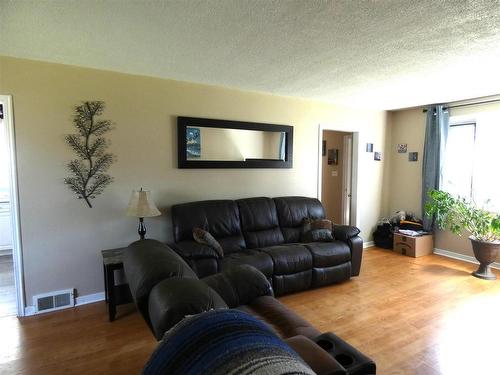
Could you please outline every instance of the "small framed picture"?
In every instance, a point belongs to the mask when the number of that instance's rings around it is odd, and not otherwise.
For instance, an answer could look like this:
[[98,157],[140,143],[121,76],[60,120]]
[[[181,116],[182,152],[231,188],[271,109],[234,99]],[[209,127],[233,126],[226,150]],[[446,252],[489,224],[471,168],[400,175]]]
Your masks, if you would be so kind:
[[380,152],[374,152],[374,160],[377,161],[381,161],[382,159],[382,153]]
[[373,152],[373,143],[367,143],[366,146],[366,152],[371,153]]
[[410,152],[408,157],[410,162],[414,162],[418,161],[418,152]]
[[328,164],[331,165],[338,165],[338,154],[339,150],[337,149],[329,149],[328,152]]
[[323,140],[322,143],[322,156],[326,156],[326,149],[327,143],[326,145],[326,140]]
[[407,144],[398,144],[397,147],[397,152],[400,153],[407,153]]

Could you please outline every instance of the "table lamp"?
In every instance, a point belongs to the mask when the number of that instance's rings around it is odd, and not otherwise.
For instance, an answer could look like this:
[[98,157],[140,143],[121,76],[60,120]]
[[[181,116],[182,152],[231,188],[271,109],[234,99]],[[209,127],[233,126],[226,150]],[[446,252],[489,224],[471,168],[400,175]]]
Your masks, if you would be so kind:
[[142,188],[138,191],[134,190],[131,196],[126,213],[126,216],[130,216],[139,218],[139,224],[138,231],[141,240],[145,238],[146,230],[144,223],[144,217],[152,217],[161,215],[161,213],[156,206],[152,199],[149,191],[143,190]]

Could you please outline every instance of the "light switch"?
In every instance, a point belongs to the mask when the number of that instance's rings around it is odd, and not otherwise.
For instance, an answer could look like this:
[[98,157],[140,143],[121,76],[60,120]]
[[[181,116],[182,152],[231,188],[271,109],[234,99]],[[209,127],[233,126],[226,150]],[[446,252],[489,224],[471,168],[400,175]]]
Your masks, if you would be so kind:
[[335,170],[333,170],[331,174],[332,177],[337,177],[338,176],[338,172]]

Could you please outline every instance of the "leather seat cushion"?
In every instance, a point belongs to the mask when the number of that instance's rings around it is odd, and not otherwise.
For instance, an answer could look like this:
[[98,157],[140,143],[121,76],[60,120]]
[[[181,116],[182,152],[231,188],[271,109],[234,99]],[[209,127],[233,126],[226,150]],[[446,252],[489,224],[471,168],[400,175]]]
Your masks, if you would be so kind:
[[264,252],[257,251],[257,250],[248,249],[230,254],[219,260],[219,272],[223,272],[226,270],[230,270],[232,267],[244,264],[250,265],[256,268],[260,271],[267,277],[272,277],[274,268],[273,263],[271,256]]
[[292,274],[312,269],[313,263],[311,252],[304,246],[297,244],[287,244],[257,249],[268,254],[269,254],[273,261],[274,265],[274,275],[283,275]]
[[193,259],[187,260],[190,266],[195,272],[199,279],[216,273],[218,272],[218,264],[217,259],[213,258],[206,258],[202,259]]
[[269,296],[263,296],[255,299],[249,304],[237,307],[238,310],[244,311],[250,314],[269,325],[280,337],[284,339],[298,335],[302,335],[312,339],[318,336],[320,332],[304,319],[273,297]]
[[345,242],[337,241],[330,242],[316,242],[303,244],[308,248],[312,254],[313,258],[313,263],[314,267],[329,267],[338,265],[347,262],[351,260],[351,252],[349,246]]

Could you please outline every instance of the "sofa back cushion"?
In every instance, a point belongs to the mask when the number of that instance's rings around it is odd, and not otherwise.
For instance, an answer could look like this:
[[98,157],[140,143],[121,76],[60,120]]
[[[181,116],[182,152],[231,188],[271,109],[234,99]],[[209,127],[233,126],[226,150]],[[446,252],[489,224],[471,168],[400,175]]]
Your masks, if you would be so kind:
[[235,202],[231,200],[210,200],[174,205],[171,210],[174,239],[175,242],[186,240],[193,240],[193,228],[197,227],[208,231],[221,245],[225,253],[231,253],[246,248],[244,239],[242,234],[238,208]]
[[279,222],[284,239],[286,243],[300,242],[304,218],[317,219],[323,219],[325,216],[325,212],[321,203],[318,199],[305,197],[279,197],[274,199],[278,215]]
[[247,248],[267,247],[284,243],[284,238],[279,226],[279,222],[275,204],[271,198],[261,197],[254,198],[242,199],[237,201],[240,213],[241,225]]

